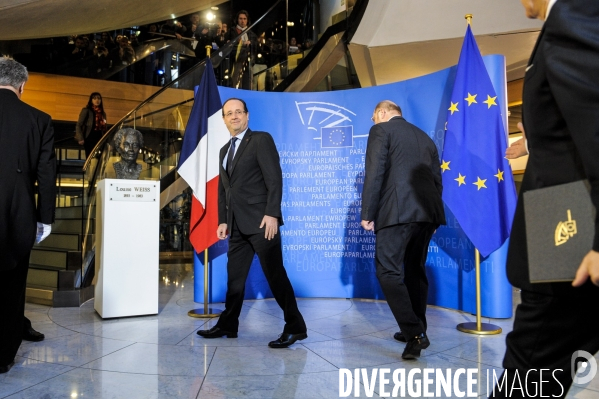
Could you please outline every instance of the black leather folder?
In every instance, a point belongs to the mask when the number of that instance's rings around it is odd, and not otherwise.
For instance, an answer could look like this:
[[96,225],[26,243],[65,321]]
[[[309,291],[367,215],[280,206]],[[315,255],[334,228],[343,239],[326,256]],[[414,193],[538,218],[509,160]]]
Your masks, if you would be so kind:
[[590,198],[590,186],[586,180],[529,191],[523,194],[526,228],[529,269],[529,275],[531,283],[540,283],[572,281],[583,258],[592,248],[594,233],[595,210]]

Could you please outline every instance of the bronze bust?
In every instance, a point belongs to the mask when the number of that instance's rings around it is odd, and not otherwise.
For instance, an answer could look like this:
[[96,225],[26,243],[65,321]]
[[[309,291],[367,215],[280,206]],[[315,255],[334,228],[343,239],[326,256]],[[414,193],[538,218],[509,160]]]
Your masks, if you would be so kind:
[[121,157],[121,161],[115,162],[113,164],[117,179],[138,179],[142,169],[142,165],[136,162],[140,150],[143,146],[143,136],[141,132],[132,128],[124,128],[116,132],[113,141],[114,145]]

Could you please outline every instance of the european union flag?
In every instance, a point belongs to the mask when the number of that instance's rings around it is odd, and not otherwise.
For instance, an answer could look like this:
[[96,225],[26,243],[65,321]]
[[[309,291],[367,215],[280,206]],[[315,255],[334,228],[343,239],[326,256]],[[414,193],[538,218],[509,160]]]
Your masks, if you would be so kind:
[[483,256],[487,256],[500,247],[509,236],[516,203],[516,193],[511,168],[504,156],[507,145],[507,140],[496,95],[470,27],[468,26],[461,52],[448,111],[442,161],[443,199],[459,222],[463,230]]
[[349,126],[321,127],[321,148],[353,147],[353,126]]

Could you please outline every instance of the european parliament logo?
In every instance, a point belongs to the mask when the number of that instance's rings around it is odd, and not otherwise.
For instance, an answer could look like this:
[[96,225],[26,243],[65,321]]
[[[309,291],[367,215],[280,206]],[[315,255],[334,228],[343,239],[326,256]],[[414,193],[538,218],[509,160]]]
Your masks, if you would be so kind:
[[[352,119],[357,114],[346,108],[336,104],[325,102],[310,101],[312,102],[295,102],[302,124],[316,133],[313,138],[321,141],[321,148],[332,148],[353,147],[354,136],[353,131]],[[318,133],[320,127],[320,135]]]
[[321,127],[321,147],[324,148],[351,147],[353,147],[353,126],[339,126],[335,127]]

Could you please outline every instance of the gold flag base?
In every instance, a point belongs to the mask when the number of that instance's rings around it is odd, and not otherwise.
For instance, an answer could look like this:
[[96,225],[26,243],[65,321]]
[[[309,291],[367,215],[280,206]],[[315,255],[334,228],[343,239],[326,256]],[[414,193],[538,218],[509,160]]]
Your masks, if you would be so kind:
[[188,312],[188,316],[196,318],[210,318],[219,316],[222,312],[222,310],[218,309],[208,308],[204,308],[206,309],[193,309]]
[[461,332],[479,335],[496,335],[501,333],[502,331],[501,327],[492,324],[486,323],[481,323],[479,329],[476,322],[467,322],[465,323],[461,323],[456,326],[457,330],[461,331]]
[[221,314],[222,310],[207,307],[209,303],[208,296],[209,289],[208,284],[209,278],[208,255],[208,249],[204,249],[204,304],[203,309],[193,309],[188,312],[188,316],[196,318],[210,318],[215,317]]

